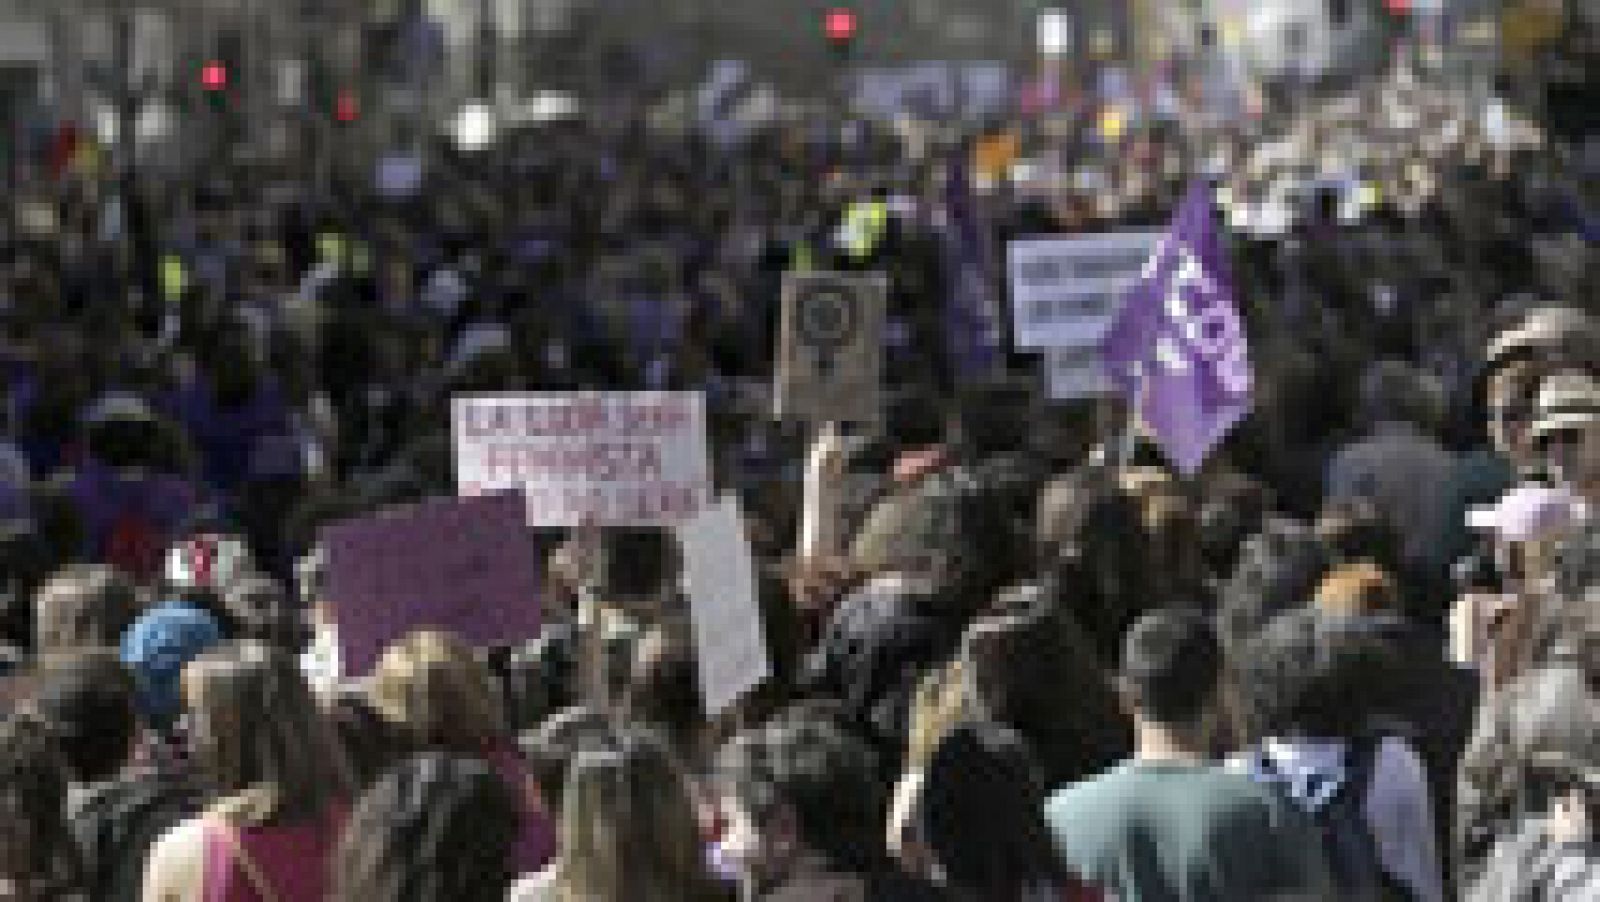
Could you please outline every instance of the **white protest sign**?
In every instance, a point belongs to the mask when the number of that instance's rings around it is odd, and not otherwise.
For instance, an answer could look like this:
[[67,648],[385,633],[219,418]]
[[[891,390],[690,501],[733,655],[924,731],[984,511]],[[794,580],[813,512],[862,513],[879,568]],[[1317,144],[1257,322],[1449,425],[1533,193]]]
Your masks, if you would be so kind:
[[1069,238],[1061,237],[1012,241],[1008,248],[1008,269],[1014,317],[1015,341],[1018,348],[1033,349],[1089,347],[1098,344],[1119,311],[1125,290],[1136,279],[1164,234],[1157,230],[1140,230]]
[[710,500],[710,482],[703,396],[692,392],[578,392],[480,395],[453,399],[453,428],[458,489],[465,496],[521,488],[529,510],[529,524],[536,527],[571,527],[587,521],[602,526],[672,525],[693,518]]
[[682,551],[684,587],[690,598],[702,697],[708,718],[712,718],[772,675],[763,629],[753,557],[736,498],[729,496],[677,529]]
[[1044,356],[1047,378],[1048,397],[1053,400],[1072,400],[1114,394],[1115,388],[1108,375],[1099,347],[1088,347],[1049,349]]

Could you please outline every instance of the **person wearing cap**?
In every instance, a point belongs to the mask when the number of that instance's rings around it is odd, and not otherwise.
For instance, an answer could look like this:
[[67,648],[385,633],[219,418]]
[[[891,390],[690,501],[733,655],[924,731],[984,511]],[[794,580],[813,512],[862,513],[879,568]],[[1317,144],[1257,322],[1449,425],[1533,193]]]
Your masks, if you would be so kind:
[[1535,419],[1531,431],[1533,440],[1555,481],[1568,487],[1591,503],[1600,501],[1600,381],[1588,370],[1567,369],[1553,373],[1544,380],[1538,394]]
[[1527,483],[1510,490],[1496,505],[1471,509],[1466,519],[1470,528],[1489,537],[1493,544],[1492,568],[1497,586],[1467,586],[1474,590],[1495,589],[1499,591],[1466,591],[1450,613],[1451,656],[1457,663],[1478,667],[1489,687],[1501,686],[1526,666],[1533,627],[1540,621],[1539,612],[1545,600],[1544,581],[1551,575],[1557,543],[1580,528],[1588,519],[1589,505],[1568,489]]

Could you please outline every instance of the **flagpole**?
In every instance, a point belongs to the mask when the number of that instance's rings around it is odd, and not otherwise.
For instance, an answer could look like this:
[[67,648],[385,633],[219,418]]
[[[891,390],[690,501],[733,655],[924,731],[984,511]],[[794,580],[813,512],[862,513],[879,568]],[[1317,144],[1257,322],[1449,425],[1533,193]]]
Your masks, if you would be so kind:
[[1135,388],[1133,402],[1130,408],[1121,440],[1118,457],[1118,470],[1125,474],[1132,467],[1137,445],[1137,436],[1147,392],[1146,364],[1141,361],[1134,364],[1133,369]]

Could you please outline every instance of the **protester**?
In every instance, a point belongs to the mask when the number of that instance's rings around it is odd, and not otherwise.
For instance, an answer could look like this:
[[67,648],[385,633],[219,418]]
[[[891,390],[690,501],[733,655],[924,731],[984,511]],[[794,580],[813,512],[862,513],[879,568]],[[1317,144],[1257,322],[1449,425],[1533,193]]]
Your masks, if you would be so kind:
[[138,614],[134,586],[111,568],[90,565],[70,568],[57,573],[38,589],[34,599],[34,650],[40,654],[96,648],[115,648]]
[[183,680],[186,665],[224,639],[222,627],[212,614],[186,601],[175,599],[156,604],[145,611],[123,634],[120,645],[121,660],[135,676],[141,717],[160,733],[171,734],[183,709]]
[[1385,672],[1377,660],[1377,650],[1351,630],[1325,630],[1316,611],[1300,611],[1282,615],[1268,627],[1238,665],[1254,742],[1238,760],[1239,769],[1315,819],[1329,840],[1325,845],[1339,893],[1356,899],[1373,895],[1439,901],[1445,899],[1426,769],[1418,755],[1403,738],[1381,735],[1381,726],[1368,722],[1363,703],[1375,693],[1371,679]]
[[1538,771],[1549,799],[1548,806],[1527,820],[1516,836],[1498,842],[1481,880],[1463,897],[1471,902],[1535,898],[1561,902],[1590,898],[1600,891],[1600,853],[1596,849],[1596,804],[1600,797],[1600,771],[1595,766],[1600,757],[1591,743],[1590,748],[1552,754],[1528,765],[1530,770]]
[[138,900],[149,850],[164,833],[198,811],[200,791],[184,771],[149,760],[140,760],[141,736],[148,729],[136,715],[136,686],[130,673],[109,653],[84,652],[47,666],[35,691],[34,707],[58,738],[71,775],[65,814],[82,856],[85,889],[91,898],[132,902]]
[[73,902],[90,898],[82,893],[78,852],[63,813],[70,781],[66,761],[45,723],[22,714],[0,720],[0,796],[8,813],[0,826],[0,893],[19,902]]
[[728,826],[719,852],[738,875],[745,898],[779,902],[820,899],[868,899],[901,902],[946,898],[933,887],[897,873],[883,848],[882,832],[888,807],[879,764],[866,744],[825,720],[798,713],[737,737],[720,753],[717,779]]
[[370,787],[351,812],[336,859],[333,898],[385,902],[416,899],[459,900],[463,902],[504,902],[513,878],[512,851],[520,829],[521,815],[518,802],[492,767],[478,759],[427,752],[396,766]]
[[688,782],[664,745],[650,734],[636,732],[618,736],[609,748],[579,751],[573,761],[563,806],[560,856],[545,872],[519,883],[510,894],[513,902],[578,899],[611,902],[639,899],[735,899],[734,887],[720,883],[711,873]]
[[504,710],[497,697],[490,673],[464,642],[453,636],[435,631],[410,634],[388,648],[374,668],[369,693],[374,706],[414,749],[479,757],[492,765],[521,804],[524,825],[515,849],[515,866],[521,874],[540,870],[554,854],[554,831],[547,814],[534,805],[536,794],[505,723]]
[[150,853],[142,895],[143,902],[198,902],[203,899],[323,898],[331,881],[331,857],[350,805],[344,763],[330,729],[290,655],[256,643],[223,646],[196,659],[184,674],[184,690],[196,770],[209,794],[207,812],[184,821],[160,838]]
[[1001,727],[981,723],[959,725],[944,736],[929,762],[916,815],[934,864],[934,877],[951,890],[954,898],[976,900],[1027,900],[1045,898],[1088,902],[1102,896],[1068,878],[1054,851],[1043,817],[1044,788],[1039,772],[1020,737]]
[[1177,898],[1218,900],[1300,894],[1312,897],[1333,891],[1330,866],[1313,823],[1266,787],[1241,774],[1230,773],[1208,757],[1224,673],[1223,651],[1217,636],[1200,614],[1183,611],[1156,611],[1141,618],[1128,635],[1118,678],[1122,696],[1135,724],[1136,745],[1133,757],[1103,775],[1055,790],[1045,809],[1056,848],[1072,875],[1126,900]]
[[1530,793],[1529,767],[1544,753],[1586,748],[1593,738],[1596,707],[1600,702],[1600,634],[1593,616],[1594,595],[1585,595],[1586,614],[1566,623],[1566,643],[1552,652],[1551,660],[1539,664],[1484,701],[1460,765],[1455,837],[1458,849],[1456,860],[1467,885],[1479,878],[1496,843],[1515,836],[1522,827],[1521,811],[1545,811],[1552,800]]

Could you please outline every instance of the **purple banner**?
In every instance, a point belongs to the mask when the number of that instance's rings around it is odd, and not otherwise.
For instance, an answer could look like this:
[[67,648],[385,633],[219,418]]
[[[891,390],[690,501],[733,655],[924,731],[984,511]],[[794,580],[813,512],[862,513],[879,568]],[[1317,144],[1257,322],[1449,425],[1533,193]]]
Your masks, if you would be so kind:
[[1169,230],[1139,278],[1129,290],[1124,305],[1102,345],[1110,377],[1123,393],[1138,404],[1140,419],[1178,469],[1186,475],[1197,471],[1214,447],[1250,411],[1252,375],[1244,326],[1235,305],[1232,279],[1213,212],[1210,187],[1202,181],[1190,189]]
[[995,289],[995,257],[989,233],[972,186],[971,166],[964,151],[952,158],[946,185],[943,245],[948,290],[945,323],[946,342],[953,376],[964,382],[980,381],[996,374],[1002,362],[999,302]]
[[436,629],[453,633],[481,648],[535,638],[540,631],[539,581],[522,498],[517,492],[471,497],[439,499],[329,526],[322,534],[328,561],[327,597],[336,618],[345,669],[351,677],[367,674],[388,645],[413,630]]

